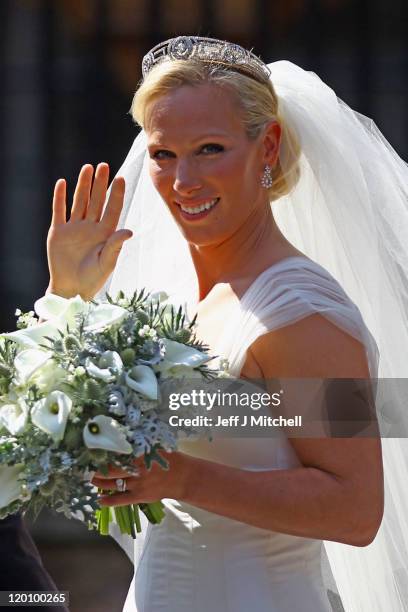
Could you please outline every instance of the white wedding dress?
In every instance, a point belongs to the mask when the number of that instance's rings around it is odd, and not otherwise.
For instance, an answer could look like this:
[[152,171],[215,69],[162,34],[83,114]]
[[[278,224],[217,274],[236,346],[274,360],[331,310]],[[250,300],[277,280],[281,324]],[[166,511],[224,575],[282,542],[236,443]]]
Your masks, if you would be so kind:
[[[143,524],[143,532],[134,543],[113,531],[113,535],[135,562],[135,573],[124,607],[124,612],[332,612],[322,573],[322,541],[263,530],[171,499],[166,499],[166,519],[159,525]],[[334,278],[321,266],[303,257],[289,257],[262,272],[243,295],[226,325],[215,351],[229,359],[232,372],[237,377],[244,362],[247,349],[258,336],[268,331],[292,323],[316,311],[366,345],[371,377],[376,377],[378,358],[377,347],[357,308]],[[300,465],[298,457],[281,430],[270,438],[236,438],[193,441],[186,441],[179,447],[183,452],[246,470],[268,470],[288,468]]]

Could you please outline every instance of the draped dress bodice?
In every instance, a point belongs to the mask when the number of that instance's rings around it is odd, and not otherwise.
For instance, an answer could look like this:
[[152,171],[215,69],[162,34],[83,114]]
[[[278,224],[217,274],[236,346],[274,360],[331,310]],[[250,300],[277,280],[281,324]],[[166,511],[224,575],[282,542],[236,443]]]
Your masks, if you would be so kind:
[[[129,555],[134,557],[135,573],[124,608],[125,612],[249,612],[328,612],[332,610],[323,579],[321,563],[322,541],[268,531],[209,512],[177,500],[165,499],[166,517],[160,525],[144,525],[143,537],[139,537]],[[268,268],[258,276],[239,300],[220,337],[216,349],[218,355],[228,358],[231,374],[239,376],[248,348],[262,334],[295,322],[313,313],[319,313],[365,345],[371,375],[375,377],[378,358],[376,345],[357,308],[334,278],[321,266],[304,257],[289,257]],[[181,441],[179,449],[183,452],[212,461],[249,470],[288,469],[302,465],[283,431],[275,428],[272,437],[215,438],[212,442],[205,439]],[[185,304],[191,311],[193,305]]]

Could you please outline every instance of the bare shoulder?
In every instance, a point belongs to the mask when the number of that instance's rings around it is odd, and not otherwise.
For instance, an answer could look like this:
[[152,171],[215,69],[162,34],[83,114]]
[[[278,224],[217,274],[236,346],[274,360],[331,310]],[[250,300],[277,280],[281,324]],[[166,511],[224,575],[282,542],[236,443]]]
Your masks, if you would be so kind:
[[256,339],[249,350],[266,379],[278,377],[347,378],[369,378],[369,369],[365,346],[355,338],[338,327],[321,314],[316,313],[307,316],[294,323],[266,333]]

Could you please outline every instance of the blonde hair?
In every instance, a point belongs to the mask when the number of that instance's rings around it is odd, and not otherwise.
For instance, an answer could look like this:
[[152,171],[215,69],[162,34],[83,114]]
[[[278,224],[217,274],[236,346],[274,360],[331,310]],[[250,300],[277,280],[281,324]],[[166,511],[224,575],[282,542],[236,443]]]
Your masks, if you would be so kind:
[[[134,96],[131,108],[132,117],[141,127],[145,127],[148,107],[153,101],[184,85],[196,86],[205,83],[211,83],[228,89],[235,95],[241,110],[243,122],[249,139],[257,138],[262,128],[270,121],[276,119],[280,124],[282,131],[279,159],[272,171],[273,184],[269,191],[269,197],[271,201],[275,200],[288,194],[295,186],[299,178],[299,168],[300,146],[295,134],[282,120],[279,114],[279,107],[278,98],[270,80],[266,85],[242,73],[214,64],[207,63],[191,59],[166,61],[157,64],[147,75],[138,88]],[[283,159],[285,168],[281,168]]]

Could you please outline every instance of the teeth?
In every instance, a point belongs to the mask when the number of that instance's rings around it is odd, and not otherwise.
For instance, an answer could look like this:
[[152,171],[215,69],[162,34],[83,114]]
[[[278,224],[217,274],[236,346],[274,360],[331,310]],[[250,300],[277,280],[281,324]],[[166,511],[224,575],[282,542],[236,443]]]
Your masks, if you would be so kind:
[[185,212],[189,213],[190,214],[197,214],[205,210],[207,210],[211,208],[217,203],[218,199],[219,198],[216,198],[199,206],[194,208],[187,208],[183,206],[180,203],[180,208]]

